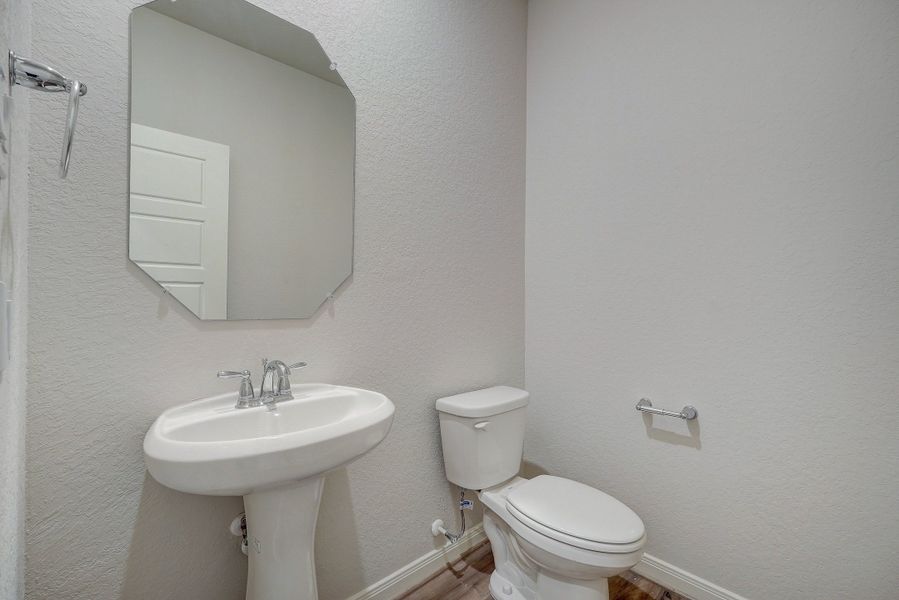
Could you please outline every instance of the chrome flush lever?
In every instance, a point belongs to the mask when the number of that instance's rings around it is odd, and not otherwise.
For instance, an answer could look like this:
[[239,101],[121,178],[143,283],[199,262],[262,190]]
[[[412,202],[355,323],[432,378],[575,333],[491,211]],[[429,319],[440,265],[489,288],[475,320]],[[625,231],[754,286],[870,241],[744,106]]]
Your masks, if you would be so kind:
[[9,79],[10,89],[17,84],[32,89],[48,92],[66,92],[68,96],[68,106],[59,171],[60,178],[66,178],[73,145],[75,128],[78,114],[80,97],[87,93],[87,86],[77,80],[68,79],[54,68],[42,63],[21,57],[10,51],[9,56]]

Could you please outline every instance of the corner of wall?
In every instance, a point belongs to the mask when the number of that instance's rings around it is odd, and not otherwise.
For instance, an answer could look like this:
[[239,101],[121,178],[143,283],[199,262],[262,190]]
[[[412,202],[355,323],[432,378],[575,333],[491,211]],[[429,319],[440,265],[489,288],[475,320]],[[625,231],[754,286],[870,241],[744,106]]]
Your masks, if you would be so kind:
[[[29,107],[27,97],[14,93],[14,107],[10,134],[7,170],[9,178],[0,182],[0,278],[8,287],[8,299],[12,301],[10,316],[10,361],[0,378],[0,538],[5,542],[0,548],[0,597],[6,600],[20,600],[24,598],[24,522],[25,504],[24,491],[25,405],[27,343],[28,191]],[[31,37],[30,0],[12,0],[0,11],[0,42],[0,49],[29,53]]]

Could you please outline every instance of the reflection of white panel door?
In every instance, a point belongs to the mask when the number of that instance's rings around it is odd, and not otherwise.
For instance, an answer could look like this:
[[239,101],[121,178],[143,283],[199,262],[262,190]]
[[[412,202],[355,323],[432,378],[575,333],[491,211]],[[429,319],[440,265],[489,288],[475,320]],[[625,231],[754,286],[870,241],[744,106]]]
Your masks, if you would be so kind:
[[129,257],[198,316],[205,319],[227,319],[228,204],[229,198],[229,146],[132,123],[131,132]]

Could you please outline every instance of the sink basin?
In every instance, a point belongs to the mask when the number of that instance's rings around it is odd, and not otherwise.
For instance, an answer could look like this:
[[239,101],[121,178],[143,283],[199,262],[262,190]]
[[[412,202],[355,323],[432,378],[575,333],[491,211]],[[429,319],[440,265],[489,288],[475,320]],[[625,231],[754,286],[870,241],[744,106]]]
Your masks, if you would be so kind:
[[300,384],[292,386],[294,400],[280,401],[274,411],[264,407],[235,409],[236,394],[225,394],[181,405],[165,411],[155,422],[145,437],[144,448],[147,467],[152,476],[165,486],[184,492],[208,495],[246,495],[252,492],[307,478],[338,467],[371,450],[386,436],[392,421],[394,406],[384,395],[366,390],[324,384]]
[[159,483],[176,490],[194,494],[243,496],[247,520],[248,562],[247,600],[317,600],[314,565],[314,533],[325,473],[370,451],[386,437],[394,415],[394,404],[382,394],[357,388],[320,384],[298,384],[291,387],[295,399],[278,402],[276,407],[235,408],[237,393],[225,394],[176,406],[160,414],[144,438],[145,462],[150,473]]

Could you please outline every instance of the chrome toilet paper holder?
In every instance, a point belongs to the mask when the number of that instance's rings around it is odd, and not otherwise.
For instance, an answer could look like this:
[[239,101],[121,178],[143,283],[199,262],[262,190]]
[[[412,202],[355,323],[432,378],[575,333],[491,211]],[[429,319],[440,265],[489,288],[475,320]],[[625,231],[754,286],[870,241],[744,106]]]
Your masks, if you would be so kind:
[[688,405],[678,412],[653,407],[651,401],[647,398],[642,398],[636,405],[636,410],[646,413],[663,416],[668,416],[688,420],[693,420],[697,418],[698,412],[695,407]]

